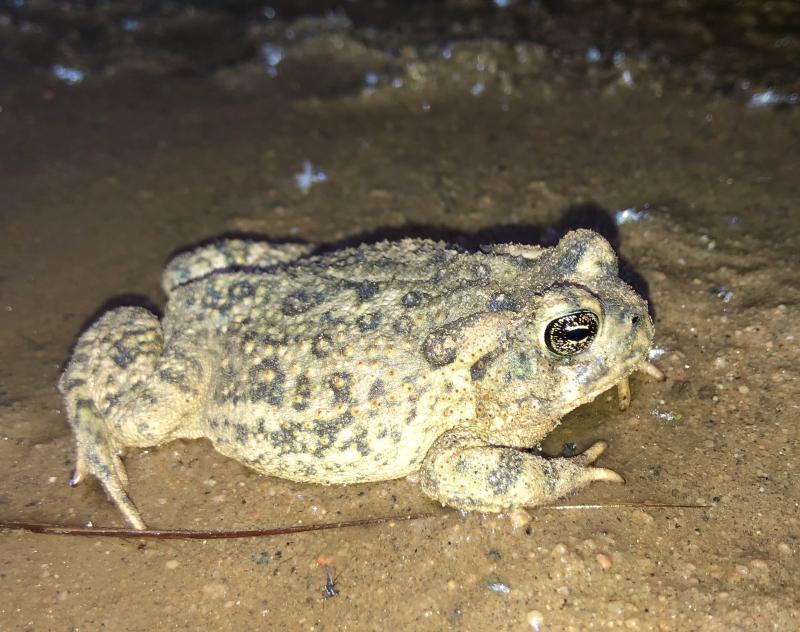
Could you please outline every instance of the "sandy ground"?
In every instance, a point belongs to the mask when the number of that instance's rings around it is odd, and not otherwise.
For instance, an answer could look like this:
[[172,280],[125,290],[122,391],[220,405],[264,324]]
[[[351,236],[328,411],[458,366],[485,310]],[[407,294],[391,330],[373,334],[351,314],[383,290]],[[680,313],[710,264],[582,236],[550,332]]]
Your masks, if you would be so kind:
[[[624,275],[650,299],[656,322],[657,361],[669,377],[663,384],[635,376],[632,408],[620,414],[611,393],[569,415],[543,448],[554,455],[570,442],[582,449],[601,437],[611,444],[601,463],[626,475],[626,487],[598,483],[569,500],[606,507],[533,511],[526,529],[501,516],[461,515],[434,505],[409,481],[326,488],[261,477],[214,452],[207,442],[179,442],[133,455],[127,460],[134,499],[151,525],[166,528],[256,528],[432,511],[430,519],[262,539],[191,541],[83,538],[0,532],[0,630],[268,629],[273,630],[592,630],[793,630],[800,627],[800,490],[798,486],[798,305],[800,301],[800,114],[796,108],[752,108],[741,98],[664,84],[641,89],[567,72],[508,87],[495,74],[485,93],[457,80],[425,82],[408,70],[406,88],[332,89],[301,63],[294,74],[255,81],[249,65],[201,75],[121,74],[71,86],[40,73],[12,83],[0,104],[0,518],[72,525],[123,526],[120,517],[94,482],[72,490],[66,484],[73,462],[72,440],[54,384],[76,336],[106,305],[127,302],[163,307],[158,275],[170,252],[224,233],[248,233],[326,243],[388,235],[446,234],[466,242],[501,239],[549,244],[568,227],[593,227],[611,239],[624,261]],[[306,160],[327,179],[303,190],[295,181]],[[692,509],[615,507],[645,501],[706,506]],[[337,594],[325,596],[329,567]]]

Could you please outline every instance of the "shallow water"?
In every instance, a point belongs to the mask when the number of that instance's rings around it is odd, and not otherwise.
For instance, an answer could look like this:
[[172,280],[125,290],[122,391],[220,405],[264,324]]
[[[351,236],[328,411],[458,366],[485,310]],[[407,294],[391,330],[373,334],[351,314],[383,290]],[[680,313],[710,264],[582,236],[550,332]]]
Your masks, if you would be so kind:
[[[128,457],[133,496],[148,521],[162,528],[253,528],[434,510],[436,517],[417,521],[255,540],[194,542],[82,539],[8,532],[0,534],[0,628],[12,630],[179,629],[493,629],[792,630],[800,626],[800,491],[798,487],[798,361],[800,130],[797,106],[798,13],[792,3],[666,3],[658,14],[633,3],[552,4],[411,3],[403,10],[350,2],[337,12],[323,2],[265,9],[242,2],[236,12],[174,3],[160,12],[131,3],[53,5],[43,2],[2,8],[4,85],[0,98],[0,438],[0,519],[122,526],[120,517],[94,483],[68,488],[74,448],[54,384],[76,336],[106,305],[125,301],[164,306],[158,283],[163,264],[175,250],[224,233],[249,233],[327,243],[406,235],[439,235],[467,244],[500,239],[551,244],[568,228],[586,226],[606,234],[623,258],[623,275],[651,300],[664,384],[634,377],[632,407],[620,414],[611,393],[569,415],[543,448],[554,455],[571,442],[581,450],[601,437],[611,444],[601,463],[626,475],[626,487],[598,483],[570,499],[569,503],[698,503],[701,509],[619,508],[532,511],[529,527],[515,530],[506,516],[459,515],[434,505],[409,481],[327,488],[260,477],[201,442],[178,442]],[[325,598],[326,565],[334,569],[336,595]]]

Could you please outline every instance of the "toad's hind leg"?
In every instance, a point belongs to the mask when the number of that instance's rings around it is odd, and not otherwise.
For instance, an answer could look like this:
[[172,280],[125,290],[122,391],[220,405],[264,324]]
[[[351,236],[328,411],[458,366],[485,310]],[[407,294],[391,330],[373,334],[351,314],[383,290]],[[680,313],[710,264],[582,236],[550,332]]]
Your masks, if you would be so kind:
[[444,504],[461,509],[494,512],[514,507],[535,506],[554,501],[595,481],[624,482],[623,478],[612,470],[591,466],[606,448],[605,442],[597,442],[582,454],[575,457],[546,459],[519,449],[488,445],[476,438],[453,433],[442,436],[428,453],[420,471],[420,481],[423,489],[428,495]]
[[145,525],[137,509],[127,494],[127,476],[120,455],[126,446],[148,443],[147,437],[140,434],[148,425],[137,424],[129,415],[116,414],[131,401],[154,371],[162,352],[163,338],[161,327],[157,317],[143,308],[127,307],[112,310],[95,323],[79,338],[69,362],[59,381],[59,388],[63,394],[68,418],[76,439],[77,454],[75,471],[70,483],[76,486],[88,473],[96,477],[131,526],[144,530]]

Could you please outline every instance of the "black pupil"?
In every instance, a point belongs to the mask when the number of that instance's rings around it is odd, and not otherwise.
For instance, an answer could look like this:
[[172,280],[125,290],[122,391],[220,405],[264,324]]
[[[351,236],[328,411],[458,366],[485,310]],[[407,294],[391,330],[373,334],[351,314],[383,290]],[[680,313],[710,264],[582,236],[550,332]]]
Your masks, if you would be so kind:
[[579,342],[583,340],[590,335],[588,329],[583,328],[581,329],[575,329],[567,331],[565,336],[569,341]]
[[584,350],[589,346],[596,335],[599,327],[599,319],[594,313],[587,310],[583,310],[561,316],[550,322],[545,329],[545,342],[549,350],[557,355],[566,356],[574,355]]

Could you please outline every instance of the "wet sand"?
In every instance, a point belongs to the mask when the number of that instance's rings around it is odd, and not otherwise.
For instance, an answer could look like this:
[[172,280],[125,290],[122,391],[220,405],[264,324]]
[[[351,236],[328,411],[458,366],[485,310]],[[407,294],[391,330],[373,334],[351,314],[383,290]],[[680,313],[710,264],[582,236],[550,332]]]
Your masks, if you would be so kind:
[[[236,232],[330,244],[405,235],[442,235],[468,245],[498,239],[550,244],[569,227],[594,227],[610,239],[624,260],[623,273],[650,300],[656,323],[656,361],[669,377],[663,384],[635,376],[631,409],[619,412],[612,392],[570,414],[542,447],[550,454],[605,438],[611,446],[599,463],[623,473],[627,485],[595,484],[567,501],[608,506],[568,510],[532,509],[530,523],[517,529],[507,516],[462,515],[435,505],[410,480],[327,488],[262,477],[214,452],[207,442],[177,442],[127,458],[133,497],[151,525],[164,528],[230,529],[284,526],[422,511],[436,514],[424,520],[269,538],[222,541],[142,541],[0,533],[1,630],[287,629],[552,630],[793,630],[800,626],[800,490],[798,486],[798,368],[800,114],[795,106],[752,107],[751,96],[690,87],[637,68],[632,86],[613,62],[600,71],[533,61],[494,39],[454,47],[453,54],[368,77],[375,49],[337,32],[344,52],[331,60],[360,79],[323,81],[328,40],[313,38],[282,45],[286,58],[275,65],[239,61],[199,73],[126,71],[67,84],[46,68],[14,60],[0,118],[0,519],[71,525],[124,526],[98,485],[66,486],[74,459],[72,440],[54,384],[76,335],[107,305],[129,303],[163,307],[159,273],[172,252],[216,236]],[[644,501],[706,506],[692,509],[613,506]],[[305,162],[326,181],[297,186]]]

